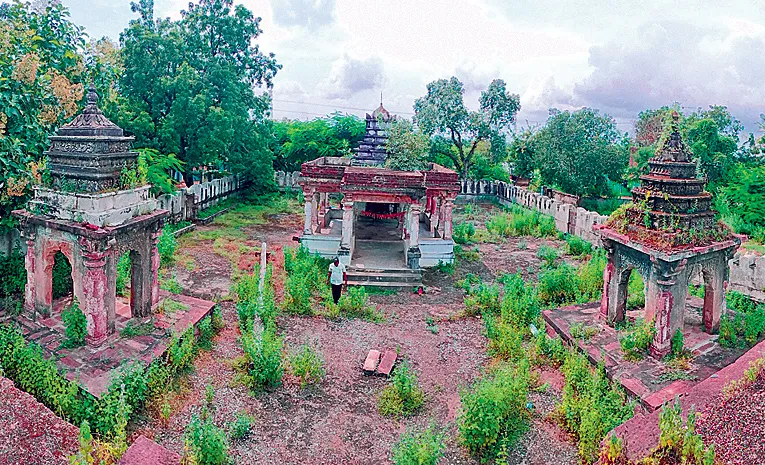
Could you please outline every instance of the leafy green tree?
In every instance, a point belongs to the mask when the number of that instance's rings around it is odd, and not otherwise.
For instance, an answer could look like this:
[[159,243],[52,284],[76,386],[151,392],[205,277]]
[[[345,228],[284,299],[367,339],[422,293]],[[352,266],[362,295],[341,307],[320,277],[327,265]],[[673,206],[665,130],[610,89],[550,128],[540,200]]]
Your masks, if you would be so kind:
[[510,153],[510,158],[513,164],[512,173],[516,176],[522,178],[530,178],[535,168],[535,143],[534,139],[535,133],[533,129],[525,129],[514,137],[509,149]]
[[396,119],[391,123],[388,133],[389,137],[386,148],[387,152],[386,167],[394,170],[413,171],[427,168],[427,157],[430,147],[429,138],[425,135],[416,131],[412,123],[406,119]]
[[337,113],[329,116],[308,121],[290,120],[277,121],[273,123],[273,132],[274,136],[271,142],[271,148],[275,156],[274,161],[274,168],[283,171],[294,171],[299,170],[302,163],[321,157],[335,157],[350,156],[352,148],[356,146],[363,138],[365,131],[365,122],[356,116]]
[[710,118],[705,118],[693,122],[689,125],[687,133],[687,142],[702,171],[707,177],[711,185],[721,181],[731,168],[734,161],[733,156],[737,149],[736,139],[723,133],[715,120]]
[[136,135],[136,145],[155,149],[162,153],[175,153],[185,164],[184,177],[188,185],[193,182],[193,170],[200,165],[228,166],[233,170],[255,175],[255,182],[262,188],[272,183],[272,163],[268,145],[270,126],[266,118],[269,102],[268,94],[256,95],[254,88],[260,86],[271,86],[273,77],[280,68],[272,54],[263,54],[255,42],[261,33],[260,20],[242,5],[233,6],[233,0],[201,0],[182,11],[180,20],[154,19],[154,0],[142,0],[131,4],[132,10],[139,15],[120,36],[122,62],[125,68],[118,85],[126,102],[108,115]]
[[610,193],[609,179],[616,182],[621,181],[621,175],[627,163],[627,153],[624,137],[616,129],[615,121],[609,115],[600,115],[598,111],[588,108],[584,108],[575,112],[552,110],[546,125],[535,136],[535,158],[543,181],[574,195],[606,195]]
[[464,103],[464,85],[455,77],[430,82],[427,87],[427,94],[414,102],[415,121],[424,134],[441,139],[433,146],[439,154],[449,159],[461,176],[467,176],[473,163],[476,150],[481,141],[489,140],[494,146],[491,151],[494,154],[504,154],[505,150],[504,133],[515,120],[516,115],[520,108],[519,95],[507,93],[505,81],[499,79],[492,81],[487,90],[482,92],[479,100],[480,106],[479,111],[468,111]]
[[84,46],[83,30],[69,20],[69,11],[59,2],[50,2],[41,7],[18,1],[0,4],[0,97],[0,228],[12,226],[10,211],[23,205],[31,190],[31,184],[39,181],[43,171],[42,152],[48,148],[48,136],[76,113],[83,96],[83,61],[77,50]]

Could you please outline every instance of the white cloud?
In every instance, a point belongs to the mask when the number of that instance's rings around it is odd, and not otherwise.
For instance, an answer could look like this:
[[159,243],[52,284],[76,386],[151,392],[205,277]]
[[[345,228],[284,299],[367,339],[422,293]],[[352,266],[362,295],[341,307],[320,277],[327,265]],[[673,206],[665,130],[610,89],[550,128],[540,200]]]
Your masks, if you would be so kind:
[[273,16],[274,22],[283,26],[301,26],[309,30],[313,30],[333,23],[335,19],[335,0],[272,0]]
[[369,57],[365,59],[356,59],[345,55],[333,63],[329,76],[319,84],[318,89],[326,97],[332,99],[340,99],[350,97],[360,92],[369,90],[382,89],[386,82],[385,72],[382,60],[378,57]]

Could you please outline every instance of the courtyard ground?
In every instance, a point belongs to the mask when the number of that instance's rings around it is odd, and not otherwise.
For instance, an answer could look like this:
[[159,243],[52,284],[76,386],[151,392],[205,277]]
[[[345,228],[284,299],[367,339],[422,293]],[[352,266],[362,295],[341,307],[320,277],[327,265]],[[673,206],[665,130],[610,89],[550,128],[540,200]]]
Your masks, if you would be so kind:
[[[279,316],[278,323],[289,351],[302,344],[312,345],[324,357],[326,377],[319,385],[303,389],[290,381],[273,391],[254,395],[238,382],[231,362],[242,355],[235,305],[231,300],[230,289],[238,274],[252,271],[261,241],[267,241],[279,302],[282,290],[280,284],[284,277],[282,248],[294,245],[292,237],[303,225],[297,202],[270,211],[244,206],[181,238],[173,269],[164,272],[164,280],[176,281],[187,295],[220,301],[226,328],[217,336],[212,351],[202,353],[195,362],[195,371],[170,401],[172,414],[164,421],[156,414],[137,423],[135,434],[142,433],[175,452],[183,453],[183,432],[193,415],[202,412],[207,386],[214,387],[214,423],[228,431],[239,411],[255,416],[255,423],[247,438],[232,441],[230,453],[236,463],[289,464],[388,464],[392,446],[404,430],[415,425],[423,427],[433,422],[447,430],[447,451],[440,464],[477,464],[457,443],[455,419],[459,408],[460,391],[470,385],[489,361],[481,318],[459,316],[463,308],[463,291],[453,284],[470,272],[490,281],[500,273],[519,271],[530,277],[541,267],[535,252],[542,243],[560,246],[562,241],[526,239],[523,253],[519,253],[519,240],[480,245],[480,261],[466,261],[451,274],[440,271],[428,271],[423,279],[428,293],[420,296],[405,290],[392,294],[373,295],[371,299],[386,316],[382,324],[361,320],[332,321],[322,317]],[[549,389],[531,394],[534,421],[528,433],[508,457],[508,464],[577,464],[576,446],[548,416],[559,402],[563,379],[557,371],[549,370],[540,374]],[[362,374],[361,366],[369,349],[395,349],[410,361],[428,398],[424,407],[415,416],[399,420],[386,418],[377,413],[377,399],[387,380]],[[425,324],[428,317],[434,319],[437,330]]]

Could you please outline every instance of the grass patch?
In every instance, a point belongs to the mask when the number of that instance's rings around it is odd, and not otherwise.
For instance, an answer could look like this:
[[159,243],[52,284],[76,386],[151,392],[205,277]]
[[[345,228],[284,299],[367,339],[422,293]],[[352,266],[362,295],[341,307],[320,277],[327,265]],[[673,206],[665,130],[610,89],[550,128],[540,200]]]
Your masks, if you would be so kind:
[[415,413],[423,405],[425,398],[424,392],[419,386],[417,376],[407,360],[403,360],[396,368],[390,384],[384,388],[381,395],[378,400],[378,410],[381,415],[393,417],[409,416]]
[[131,338],[139,336],[143,336],[151,334],[155,328],[153,320],[150,320],[143,323],[136,323],[135,320],[130,320],[126,325],[120,332],[120,336],[123,338]]

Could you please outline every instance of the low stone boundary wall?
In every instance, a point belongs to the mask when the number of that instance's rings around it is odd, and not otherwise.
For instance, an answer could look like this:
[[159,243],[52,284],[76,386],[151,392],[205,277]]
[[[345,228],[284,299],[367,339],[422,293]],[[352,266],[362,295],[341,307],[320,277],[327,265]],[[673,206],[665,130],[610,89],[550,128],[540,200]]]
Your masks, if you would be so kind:
[[300,172],[298,171],[292,172],[276,171],[274,177],[275,175],[275,181],[278,189],[281,191],[300,190],[299,180]]

